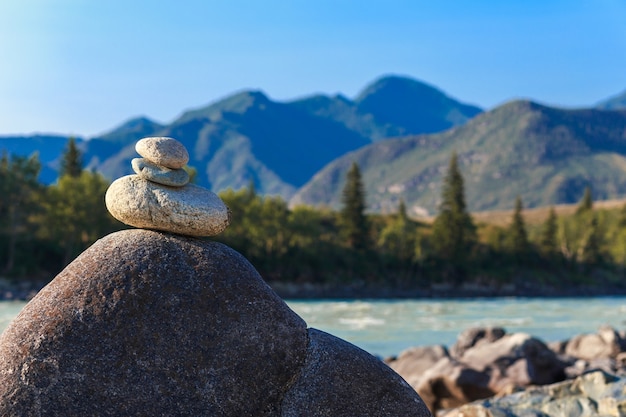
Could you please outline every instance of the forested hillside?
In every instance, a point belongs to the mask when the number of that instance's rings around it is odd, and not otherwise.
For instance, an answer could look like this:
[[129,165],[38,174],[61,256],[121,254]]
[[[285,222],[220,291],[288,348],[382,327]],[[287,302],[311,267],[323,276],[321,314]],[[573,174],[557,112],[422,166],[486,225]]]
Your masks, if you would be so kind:
[[[557,215],[553,209],[540,221],[526,221],[523,198],[515,198],[509,222],[493,224],[487,219],[477,221],[466,208],[466,171],[454,151],[448,158],[438,210],[434,221],[420,222],[410,216],[402,199],[391,214],[368,214],[367,181],[356,162],[350,166],[343,185],[340,208],[336,210],[299,206],[290,208],[283,198],[258,195],[253,187],[224,191],[220,195],[232,211],[232,225],[216,238],[241,252],[261,273],[264,278],[292,296],[380,296],[437,295],[554,294],[612,293],[626,291],[626,206],[610,209],[595,209],[592,190],[588,187],[571,215]],[[58,183],[46,186],[36,181],[40,165],[36,157],[26,158],[3,155],[0,161],[0,275],[17,284],[50,279],[96,239],[123,227],[106,212],[103,199],[108,183],[101,175],[83,169],[79,150],[71,140],[60,160],[62,176]]]
[[339,207],[342,185],[348,167],[355,161],[361,166],[369,198],[369,209],[375,212],[391,212],[402,197],[405,201],[410,213],[417,215],[435,215],[439,202],[448,157],[454,151],[458,152],[459,162],[467,178],[468,206],[471,211],[512,209],[516,196],[521,196],[528,207],[535,207],[576,202],[581,198],[586,187],[591,187],[597,199],[613,199],[626,197],[626,110],[608,111],[593,109],[567,110],[545,106],[529,101],[513,101],[477,116],[464,125],[436,134],[413,136],[378,142],[350,153],[330,163],[297,192],[290,202],[294,205],[305,204]]

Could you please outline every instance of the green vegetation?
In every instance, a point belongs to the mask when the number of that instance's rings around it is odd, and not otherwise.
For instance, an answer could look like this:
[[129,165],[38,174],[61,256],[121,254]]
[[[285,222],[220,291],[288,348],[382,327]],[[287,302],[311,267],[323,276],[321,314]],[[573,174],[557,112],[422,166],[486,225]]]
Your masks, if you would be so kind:
[[72,137],[68,140],[68,144],[61,161],[60,173],[60,177],[69,176],[74,178],[79,177],[82,171],[83,167],[81,155],[76,145],[76,140]]
[[36,199],[41,188],[37,182],[37,178],[41,167],[36,153],[29,158],[19,157],[9,158],[5,152],[0,159],[0,232],[5,240],[2,253],[6,255],[0,261],[0,265],[5,265],[0,270],[6,273],[12,271],[16,266],[16,262],[18,247],[22,240],[29,240],[32,230],[29,220],[29,214],[37,211]]
[[343,206],[340,215],[341,234],[350,248],[355,249],[365,249],[369,247],[369,235],[367,219],[365,213],[366,206],[364,189],[358,164],[353,163],[347,174],[346,184],[343,191],[342,200]]
[[527,235],[525,223],[522,214],[523,206],[521,198],[518,196],[516,199],[514,212],[511,224],[508,231],[508,250],[520,261],[525,261],[530,251],[530,246]]
[[104,235],[121,228],[120,224],[109,215],[104,204],[104,194],[109,184],[99,173],[83,171],[80,152],[77,148],[74,140],[70,140],[62,159],[62,175],[56,184],[45,187],[36,181],[41,167],[36,153],[29,158],[3,155],[0,161],[0,266],[0,272],[5,275],[21,278],[37,278],[42,275],[47,277],[57,272],[88,246]]
[[452,154],[442,190],[442,201],[439,209],[439,213],[433,224],[432,236],[434,255],[438,258],[458,267],[465,263],[476,240],[475,227],[467,210],[465,200],[463,178],[459,170],[457,153]]
[[[396,212],[389,214],[367,214],[366,188],[357,163],[346,170],[342,210],[304,206],[290,208],[283,198],[258,195],[253,182],[246,188],[224,191],[220,195],[232,211],[232,224],[225,232],[214,238],[241,252],[268,281],[287,284],[403,290],[420,289],[427,290],[435,285],[460,289],[462,285],[478,286],[494,290],[513,285],[522,290],[534,289],[536,293],[550,287],[566,291],[583,285],[612,290],[626,288],[626,206],[605,209],[593,202],[591,189],[585,192],[576,209],[564,214],[552,207],[541,217],[527,217],[520,196],[515,201],[515,208],[506,224],[490,222],[488,217],[478,220],[467,211],[463,176],[457,154],[452,153],[441,194],[438,214],[433,222],[417,221],[409,217],[404,199],[399,199]],[[19,281],[51,277],[97,239],[123,227],[106,213],[103,197],[108,184],[99,174],[79,168],[72,176],[69,169],[55,184],[45,187],[36,181],[40,166],[36,155],[29,158],[5,156],[0,157],[0,258],[1,275]],[[63,157],[68,167],[81,160],[80,152],[73,150],[70,142]]]

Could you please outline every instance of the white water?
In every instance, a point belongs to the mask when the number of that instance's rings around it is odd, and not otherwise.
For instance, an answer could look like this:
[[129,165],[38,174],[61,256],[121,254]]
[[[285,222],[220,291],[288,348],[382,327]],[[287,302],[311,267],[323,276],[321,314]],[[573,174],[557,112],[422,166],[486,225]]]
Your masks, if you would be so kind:
[[[594,333],[602,324],[608,324],[619,330],[626,329],[626,297],[604,297],[600,298],[568,298],[558,299],[512,298],[459,300],[385,300],[317,301],[288,301],[289,306],[303,318],[309,326],[328,332],[351,342],[371,353],[384,357],[394,355],[411,346],[442,344],[449,346],[454,343],[458,334],[465,329],[474,326],[502,326],[509,332],[527,332],[547,342],[567,339],[579,333]],[[4,329],[26,303],[20,302],[0,302],[0,332]]]

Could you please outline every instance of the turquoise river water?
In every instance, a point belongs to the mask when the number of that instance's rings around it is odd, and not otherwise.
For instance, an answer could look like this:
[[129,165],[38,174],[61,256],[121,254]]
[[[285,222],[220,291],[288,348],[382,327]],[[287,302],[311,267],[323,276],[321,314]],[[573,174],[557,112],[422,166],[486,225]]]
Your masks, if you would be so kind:
[[[567,339],[579,333],[594,333],[602,324],[608,324],[619,330],[626,330],[626,297],[599,297],[595,298],[510,298],[451,300],[434,300],[430,299],[406,300],[287,301],[288,305],[304,319],[309,326],[334,334],[376,355],[384,357],[394,355],[411,346],[442,344],[448,346],[452,345],[461,331],[472,326],[502,326],[509,332],[527,332],[547,342]],[[0,302],[0,331],[4,330],[25,304],[24,302]]]

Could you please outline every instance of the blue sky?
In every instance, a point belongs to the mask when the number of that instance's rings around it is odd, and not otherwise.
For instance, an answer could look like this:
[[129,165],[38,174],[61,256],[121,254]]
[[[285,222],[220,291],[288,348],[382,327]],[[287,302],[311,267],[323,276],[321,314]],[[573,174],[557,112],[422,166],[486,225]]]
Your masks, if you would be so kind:
[[288,100],[316,93],[355,95],[366,85],[386,73],[410,76],[436,86],[457,99],[489,108],[515,98],[531,98],[543,103],[569,107],[588,106],[626,89],[626,0],[527,0],[523,1],[343,0],[222,0],[0,0],[0,134],[48,132],[89,136],[104,132],[134,116],[144,115],[163,123],[171,122],[186,109],[200,107],[242,89],[260,89],[276,100]]

